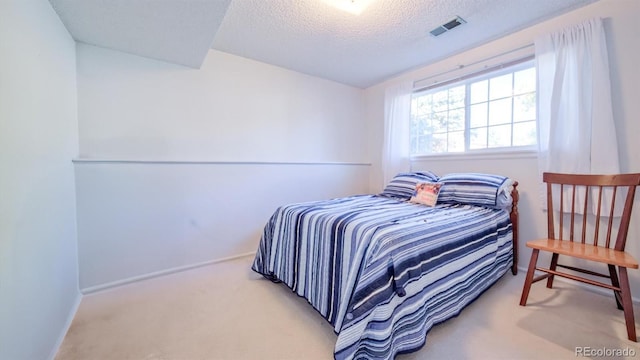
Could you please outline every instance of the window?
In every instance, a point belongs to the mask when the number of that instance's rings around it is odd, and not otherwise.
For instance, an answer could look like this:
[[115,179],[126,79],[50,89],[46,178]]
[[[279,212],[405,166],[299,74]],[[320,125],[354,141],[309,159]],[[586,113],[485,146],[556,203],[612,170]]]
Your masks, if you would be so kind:
[[411,108],[411,152],[412,156],[480,151],[487,149],[507,148],[511,149],[535,145],[537,141],[536,128],[536,77],[535,68],[531,60],[518,65],[429,89],[418,91],[412,95]]

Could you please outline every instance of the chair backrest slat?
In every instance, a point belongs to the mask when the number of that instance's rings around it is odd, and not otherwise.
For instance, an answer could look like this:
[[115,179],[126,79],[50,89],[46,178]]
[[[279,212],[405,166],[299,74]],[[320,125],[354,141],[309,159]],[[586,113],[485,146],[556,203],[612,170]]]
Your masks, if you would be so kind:
[[[590,188],[590,186],[586,186],[585,193],[585,197],[583,210],[582,214],[587,214],[588,212],[588,203]],[[586,237],[587,221],[587,216],[583,216],[582,229],[582,233],[581,244],[585,244]]]
[[547,182],[547,208],[548,232],[547,236],[550,240],[551,239],[555,238],[555,228],[553,212],[552,189],[552,184],[551,182]]
[[572,241],[574,240],[575,214],[575,209],[576,189],[576,185],[572,185],[571,198],[571,202],[570,223],[570,229],[569,240]]
[[615,205],[615,201],[617,193],[617,186],[613,186],[613,193],[612,197],[613,197],[612,203],[610,209],[608,224],[606,240],[606,242],[605,246],[608,248],[610,247],[611,233],[612,233],[613,223]]
[[[595,224],[594,238],[593,245],[598,245],[599,230],[601,214],[602,202],[603,185],[599,185],[598,188],[599,188],[598,193],[597,211],[596,215]],[[606,239],[606,245],[607,249],[610,245],[609,243],[610,237],[609,235]],[[586,206],[585,208],[585,214],[586,212]],[[612,217],[610,217],[610,220],[612,220]]]
[[[560,184],[560,214],[564,214],[564,184]],[[560,240],[562,240],[564,231],[563,226],[563,222],[564,216],[561,215],[559,218],[559,232]]]
[[[613,245],[615,249],[623,251],[625,247],[636,187],[640,185],[640,173],[630,174],[604,175],[581,175],[550,173],[543,173],[543,181],[547,183],[548,235],[549,239],[555,239],[557,235],[562,241],[565,231],[564,226],[565,208],[567,208],[570,228],[568,229],[569,241],[574,241],[576,222],[576,216],[582,216],[581,243],[586,245],[587,241],[595,246],[600,246],[601,240],[608,249]],[[616,200],[622,190],[626,191],[626,197],[620,220],[616,220],[618,227],[614,228],[614,215],[619,215],[620,208],[616,212]],[[606,235],[604,239],[600,239],[600,224],[608,214]],[[554,220],[554,200],[557,195],[559,199],[559,217]],[[614,233],[616,234],[615,244],[612,244],[611,239]],[[556,235],[555,224],[560,225]],[[609,205],[609,211],[601,211]],[[571,196],[571,206],[567,204]],[[590,219],[596,220],[592,225]],[[559,193],[553,192],[559,188]],[[593,236],[590,229],[594,229]],[[619,192],[618,187],[622,188]]]

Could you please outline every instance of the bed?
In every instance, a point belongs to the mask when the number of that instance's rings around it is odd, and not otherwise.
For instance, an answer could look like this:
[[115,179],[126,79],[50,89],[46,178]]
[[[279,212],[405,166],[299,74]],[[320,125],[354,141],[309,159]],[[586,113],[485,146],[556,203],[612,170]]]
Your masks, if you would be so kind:
[[[399,173],[378,195],[362,195],[282,206],[275,211],[265,226],[252,267],[254,271],[275,282],[282,282],[298,295],[304,297],[333,327],[338,336],[334,351],[335,359],[392,359],[398,354],[417,350],[424,345],[429,330],[435,325],[457,315],[510,269],[515,276],[517,269],[517,182],[499,175],[467,173],[446,175],[441,178],[430,172]],[[430,206],[414,202],[419,184],[438,184],[437,203]]]

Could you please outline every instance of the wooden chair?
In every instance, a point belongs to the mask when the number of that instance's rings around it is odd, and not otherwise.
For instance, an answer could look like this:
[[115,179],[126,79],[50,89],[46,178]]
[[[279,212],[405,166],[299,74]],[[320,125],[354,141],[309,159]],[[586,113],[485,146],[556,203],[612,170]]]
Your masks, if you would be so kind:
[[[629,340],[636,342],[635,322],[627,268],[639,269],[638,262],[629,254],[625,252],[625,248],[636,187],[640,185],[640,173],[611,175],[580,175],[549,173],[543,173],[543,180],[547,186],[548,238],[526,242],[527,247],[533,248],[520,302],[520,306],[525,306],[532,283],[547,279],[547,288],[552,288],[554,275],[613,290],[618,308],[624,310],[625,321]],[[609,274],[600,273],[574,266],[563,265],[557,262],[560,255],[577,258],[607,265]],[[549,269],[536,266],[540,250],[552,253]],[[621,217],[614,216],[617,195],[623,195],[626,190],[626,197]],[[579,273],[611,279],[609,284],[572,274]],[[579,239],[574,239],[577,216],[582,228]],[[606,222],[606,236],[599,237],[601,219]],[[559,195],[559,213],[554,212],[554,195]],[[578,204],[583,198],[582,216],[576,208],[577,198]],[[606,208],[607,203],[611,209],[603,215],[601,210]],[[536,270],[546,273],[533,277]],[[558,268],[568,269],[571,273],[558,271]],[[569,222],[568,229],[563,228],[565,220]],[[564,203],[570,204],[570,209],[564,209]],[[612,233],[618,233],[612,244]],[[560,229],[556,235],[555,228],[557,223]],[[608,197],[611,201],[602,201]],[[593,194],[594,200],[588,199]],[[565,237],[568,230],[568,241]],[[620,223],[617,227],[613,223]],[[603,196],[604,191],[609,193]]]

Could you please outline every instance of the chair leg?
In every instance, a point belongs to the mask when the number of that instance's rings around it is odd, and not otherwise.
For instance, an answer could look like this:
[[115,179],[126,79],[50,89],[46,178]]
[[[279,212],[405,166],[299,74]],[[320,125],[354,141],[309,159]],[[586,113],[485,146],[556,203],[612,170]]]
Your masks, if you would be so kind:
[[530,289],[533,279],[538,258],[539,253],[539,249],[533,249],[528,269],[523,287],[520,303],[521,306],[525,306],[527,301]]
[[[608,267],[610,275],[612,286],[619,288],[620,286],[616,270],[614,265],[609,264]],[[623,307],[620,298],[621,300],[621,295],[619,291],[614,290],[614,297],[616,301],[617,308],[623,311]]]
[[631,296],[627,272],[627,268],[623,267],[619,267],[620,282],[622,303],[624,312],[625,320],[626,325],[628,334],[628,339],[635,342],[637,341],[636,334],[635,324],[635,320],[632,301]]
[[[556,271],[558,260],[559,254],[555,253],[553,253],[550,265],[550,270]],[[554,276],[553,274],[549,274],[548,278],[547,279],[547,283],[546,287],[551,289],[553,284]]]

